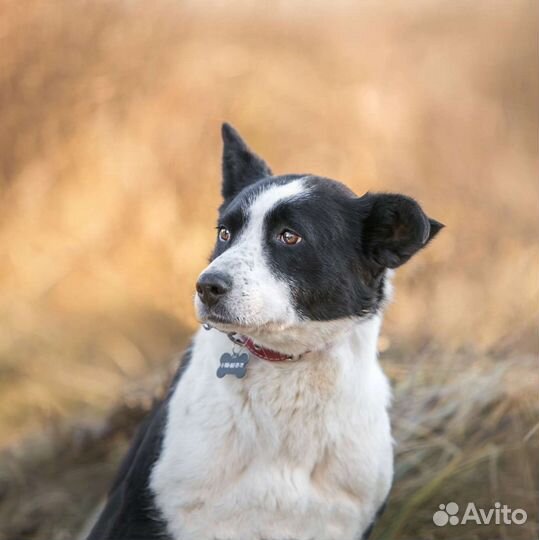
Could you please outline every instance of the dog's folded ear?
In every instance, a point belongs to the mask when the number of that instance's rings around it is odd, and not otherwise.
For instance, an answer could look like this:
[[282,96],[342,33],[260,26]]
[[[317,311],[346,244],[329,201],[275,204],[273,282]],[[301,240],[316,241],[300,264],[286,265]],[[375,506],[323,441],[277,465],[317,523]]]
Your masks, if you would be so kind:
[[272,172],[268,165],[247,146],[238,133],[231,125],[224,123],[222,127],[223,148],[222,167],[223,182],[222,187],[222,195],[225,200],[234,196],[250,184],[264,177],[271,176]]
[[396,268],[404,263],[419,250],[428,244],[444,226],[437,221],[428,217],[417,202],[411,198],[400,194],[367,194],[356,201],[361,206],[362,224],[362,250],[367,259],[378,267],[389,268]]

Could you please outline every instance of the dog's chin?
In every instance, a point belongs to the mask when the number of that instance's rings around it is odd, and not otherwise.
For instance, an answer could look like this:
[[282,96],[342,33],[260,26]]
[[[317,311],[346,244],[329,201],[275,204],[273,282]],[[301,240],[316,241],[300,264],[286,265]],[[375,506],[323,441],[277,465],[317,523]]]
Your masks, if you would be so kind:
[[222,332],[239,334],[253,338],[269,338],[271,342],[271,335],[276,335],[284,330],[287,326],[287,324],[274,321],[269,321],[258,318],[247,319],[238,317],[233,314],[220,310],[210,309],[202,305],[196,305],[197,317],[202,324],[208,325]]
[[308,350],[312,351],[321,349],[330,343],[341,337],[350,330],[358,323],[358,319],[346,317],[342,319],[326,321],[295,320],[287,321],[269,321],[259,317],[241,318],[221,309],[209,308],[197,302],[197,315],[200,322],[206,324],[219,331],[226,333],[235,333],[252,338],[257,344],[279,352],[294,354],[301,354]]
[[205,305],[196,305],[197,316],[200,322],[221,331],[229,333],[231,332],[244,333],[255,325],[251,325],[230,313],[220,310],[208,308]]
[[[270,335],[274,332],[278,331],[274,324],[261,322],[251,323],[244,321],[237,320],[233,317],[227,318],[221,316],[211,315],[200,318],[200,322],[220,331],[228,333],[236,333],[250,337],[254,337],[261,334]],[[281,329],[283,327],[279,324],[277,328]]]
[[236,321],[216,316],[209,316],[200,319],[202,323],[223,332],[230,333],[232,332],[244,334],[248,327]]

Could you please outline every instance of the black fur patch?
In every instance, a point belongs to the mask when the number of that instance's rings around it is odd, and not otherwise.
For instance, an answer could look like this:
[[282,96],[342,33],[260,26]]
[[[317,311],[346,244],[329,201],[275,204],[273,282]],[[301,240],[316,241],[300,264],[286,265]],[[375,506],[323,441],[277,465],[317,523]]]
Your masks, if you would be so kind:
[[[291,284],[297,311],[304,317],[314,320],[328,320],[350,316],[365,317],[377,312],[384,301],[385,269],[398,267],[430,241],[444,225],[428,218],[412,198],[393,194],[367,194],[357,199],[348,188],[337,182],[319,177],[311,177],[305,180],[308,191],[306,196],[279,203],[266,217],[266,250],[268,262],[281,277]],[[295,246],[287,246],[278,240],[280,231],[290,228],[304,239]]]
[[138,430],[129,450],[120,467],[111,489],[105,506],[87,539],[88,540],[148,540],[152,539],[171,540],[171,536],[167,532],[166,525],[156,507],[149,485],[149,480],[152,469],[160,454],[168,410],[168,402],[180,378],[190,364],[191,352],[189,348],[183,357],[166,398],[156,406]]
[[[379,292],[383,287],[383,274],[373,277],[364,271],[365,262],[357,240],[361,235],[361,224],[355,204],[356,198],[345,186],[333,181],[316,177],[311,177],[304,181],[308,192],[306,196],[279,203],[268,214],[265,221],[267,262],[278,275],[291,284],[296,309],[301,316],[313,320],[330,320],[350,316],[366,316],[375,312],[381,300]],[[285,229],[289,229],[302,236],[302,241],[295,246],[288,246],[279,240],[279,233]]]

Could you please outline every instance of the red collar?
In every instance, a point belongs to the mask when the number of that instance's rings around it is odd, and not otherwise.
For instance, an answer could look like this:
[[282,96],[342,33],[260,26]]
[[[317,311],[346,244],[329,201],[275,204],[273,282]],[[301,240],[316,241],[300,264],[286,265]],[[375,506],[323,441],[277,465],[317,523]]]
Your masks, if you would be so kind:
[[245,347],[254,355],[264,360],[272,362],[276,362],[285,361],[291,359],[292,357],[291,355],[287,355],[270,349],[265,348],[255,344],[251,338],[246,338],[242,345]]
[[227,336],[235,343],[248,349],[250,353],[264,360],[272,362],[279,362],[292,359],[292,355],[285,354],[269,349],[257,345],[251,338],[233,333]]

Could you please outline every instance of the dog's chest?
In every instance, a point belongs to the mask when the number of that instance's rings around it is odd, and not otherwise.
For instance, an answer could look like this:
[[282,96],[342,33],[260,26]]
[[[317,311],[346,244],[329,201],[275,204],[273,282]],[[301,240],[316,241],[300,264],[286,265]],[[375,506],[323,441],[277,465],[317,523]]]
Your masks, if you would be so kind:
[[162,453],[154,469],[151,483],[158,507],[162,512],[174,537],[183,540],[281,540],[288,539],[352,540],[368,525],[377,506],[387,493],[391,475],[391,452],[387,416],[383,407],[376,423],[363,411],[356,411],[353,397],[335,393],[335,374],[290,369],[286,374],[272,366],[251,366],[247,380],[239,381],[231,377],[220,380],[210,371],[193,365],[184,376],[170,403],[169,418]]

